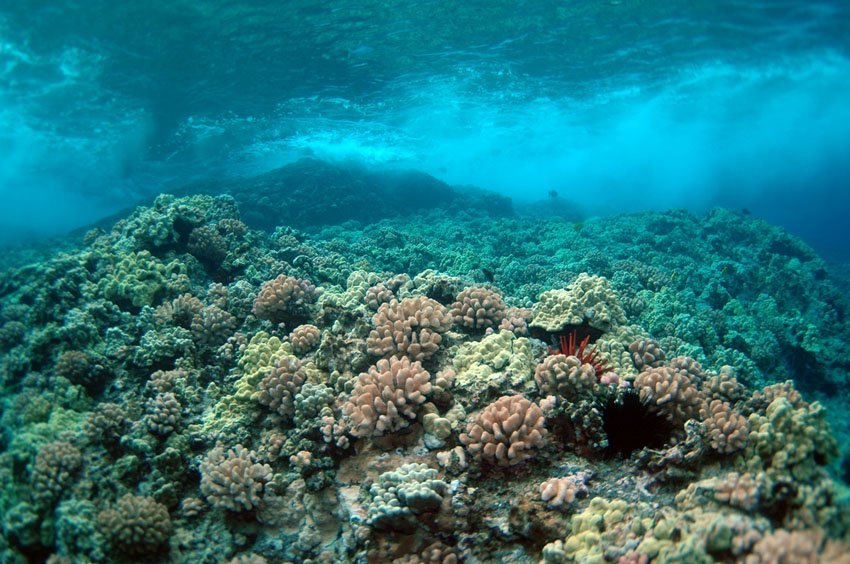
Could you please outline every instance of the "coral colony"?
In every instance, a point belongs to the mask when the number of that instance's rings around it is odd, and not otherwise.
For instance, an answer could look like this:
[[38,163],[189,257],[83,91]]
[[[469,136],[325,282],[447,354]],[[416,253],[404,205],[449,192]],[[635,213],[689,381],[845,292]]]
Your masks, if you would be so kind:
[[573,224],[434,212],[383,220],[367,227],[335,226],[303,232],[283,226],[269,233],[247,227],[229,196],[162,196],[106,230],[93,229],[81,245],[32,264],[10,268],[0,278],[3,442],[0,463],[3,562],[557,562],[848,562],[848,494],[842,481],[832,476],[840,449],[817,395],[846,386],[847,305],[824,276],[821,261],[798,240],[757,220],[718,209],[699,219],[684,212],[634,215]]

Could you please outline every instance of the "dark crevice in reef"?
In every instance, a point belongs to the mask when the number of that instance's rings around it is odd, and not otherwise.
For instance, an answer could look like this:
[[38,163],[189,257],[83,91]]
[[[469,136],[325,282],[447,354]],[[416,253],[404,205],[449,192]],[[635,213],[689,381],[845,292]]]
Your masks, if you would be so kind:
[[785,357],[785,362],[789,373],[801,392],[807,395],[822,394],[833,396],[839,392],[834,381],[828,377],[823,365],[819,361],[816,355],[800,347],[789,347]]
[[621,402],[612,402],[607,405],[603,412],[604,429],[608,439],[607,455],[613,457],[619,456],[625,458],[637,450],[644,448],[661,448],[671,436],[672,428],[671,424],[662,417],[650,412],[640,402],[636,394],[627,394]]

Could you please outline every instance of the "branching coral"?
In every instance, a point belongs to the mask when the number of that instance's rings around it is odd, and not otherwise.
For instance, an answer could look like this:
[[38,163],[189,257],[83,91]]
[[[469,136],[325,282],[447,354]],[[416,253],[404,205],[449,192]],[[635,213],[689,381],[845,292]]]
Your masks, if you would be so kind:
[[420,296],[415,298],[408,298],[401,301],[394,300],[380,306],[373,319],[374,328],[367,339],[367,346],[370,353],[380,356],[404,355],[413,360],[424,360],[430,357],[437,351],[442,340],[442,334],[451,326],[453,318],[444,306],[434,300]]
[[167,541],[171,532],[171,522],[167,508],[150,497],[126,494],[113,506],[104,510],[99,514],[98,519],[102,532],[110,541],[116,553],[137,556],[148,556],[158,551]]
[[514,466],[534,457],[536,453],[546,442],[547,432],[544,426],[544,416],[539,406],[519,395],[501,397],[478,414],[473,422],[468,423],[467,432],[460,435],[460,439],[474,459],[500,466]]
[[316,287],[308,281],[281,274],[276,278],[263,284],[254,302],[253,312],[258,318],[270,320],[277,323],[306,317],[308,305],[316,301],[317,295]]
[[417,406],[423,403],[431,391],[432,386],[430,374],[417,362],[411,362],[409,358],[392,356],[389,360],[381,359],[365,373],[360,374],[349,399],[343,406],[343,410],[350,423],[350,433],[357,437],[386,434],[405,428],[416,415]]
[[256,509],[263,504],[267,483],[271,480],[272,470],[270,466],[256,462],[256,454],[239,444],[230,450],[220,445],[211,450],[200,464],[201,478],[201,492],[209,503],[214,507],[235,512],[250,511]]

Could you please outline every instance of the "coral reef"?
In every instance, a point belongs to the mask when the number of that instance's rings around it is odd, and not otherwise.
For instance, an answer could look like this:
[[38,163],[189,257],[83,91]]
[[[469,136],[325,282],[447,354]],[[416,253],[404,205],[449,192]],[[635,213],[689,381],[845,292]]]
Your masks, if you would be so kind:
[[[359,225],[310,223],[322,208],[295,210],[284,202],[253,202],[252,213],[267,209],[300,222],[286,227],[244,211],[231,196],[162,196],[106,230],[95,229],[81,242],[68,240],[61,252],[0,275],[0,558],[5,562],[369,562],[707,562],[846,561],[850,536],[846,415],[850,309],[821,260],[796,239],[762,222],[719,209],[698,218],[679,211],[589,220],[581,225],[488,215],[451,192],[452,209]],[[316,188],[296,174],[296,189]]]

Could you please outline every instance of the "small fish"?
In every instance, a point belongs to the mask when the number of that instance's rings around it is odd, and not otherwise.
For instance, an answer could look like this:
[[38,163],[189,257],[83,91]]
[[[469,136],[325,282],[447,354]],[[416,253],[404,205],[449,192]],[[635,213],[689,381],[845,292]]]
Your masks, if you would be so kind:
[[487,280],[487,281],[492,283],[494,280],[494,273],[490,270],[486,268],[482,267],[482,272]]

